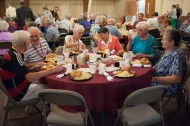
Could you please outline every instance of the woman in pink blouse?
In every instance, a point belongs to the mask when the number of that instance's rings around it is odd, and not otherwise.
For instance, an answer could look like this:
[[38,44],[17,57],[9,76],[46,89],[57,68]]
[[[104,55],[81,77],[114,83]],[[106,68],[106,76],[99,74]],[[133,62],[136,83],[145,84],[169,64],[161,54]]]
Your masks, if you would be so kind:
[[8,42],[6,41],[11,42],[12,40],[12,35],[9,31],[8,33],[9,24],[5,21],[0,21],[0,42]]
[[113,35],[109,34],[109,30],[105,27],[103,27],[99,29],[98,32],[100,39],[98,41],[98,50],[104,51],[102,50],[109,49],[111,51],[115,50],[115,52],[118,52],[119,50],[123,50],[123,49],[120,43],[118,38],[115,36],[111,36]]

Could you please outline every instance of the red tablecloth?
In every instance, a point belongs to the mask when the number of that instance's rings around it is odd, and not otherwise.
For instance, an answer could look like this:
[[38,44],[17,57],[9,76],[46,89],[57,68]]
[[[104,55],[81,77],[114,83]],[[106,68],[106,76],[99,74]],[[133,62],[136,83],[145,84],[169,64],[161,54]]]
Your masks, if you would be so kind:
[[[131,78],[124,78],[126,79],[120,78],[114,78],[114,81],[109,82],[107,81],[105,76],[101,75],[98,74],[98,70],[89,81],[76,81],[70,80],[69,76],[66,76],[60,79],[56,79],[56,74],[50,75],[45,78],[50,88],[57,89],[62,89],[71,90],[80,93],[85,99],[87,103],[88,107],[90,111],[100,112],[102,110],[106,110],[114,112],[116,111],[118,107],[121,107],[125,98],[132,92],[138,89],[145,87],[150,86],[152,75],[152,68],[131,68],[136,71],[136,76]],[[112,73],[109,74],[112,75]]]

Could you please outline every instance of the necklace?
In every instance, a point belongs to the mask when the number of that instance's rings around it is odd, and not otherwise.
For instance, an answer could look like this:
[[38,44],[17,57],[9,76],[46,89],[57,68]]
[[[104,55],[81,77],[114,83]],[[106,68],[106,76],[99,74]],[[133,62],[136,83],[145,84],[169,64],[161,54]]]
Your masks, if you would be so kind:
[[[77,41],[74,35],[71,37],[70,36],[70,40],[74,43],[79,43],[79,40]],[[74,49],[75,51],[79,51],[79,45],[78,45],[74,47]]]

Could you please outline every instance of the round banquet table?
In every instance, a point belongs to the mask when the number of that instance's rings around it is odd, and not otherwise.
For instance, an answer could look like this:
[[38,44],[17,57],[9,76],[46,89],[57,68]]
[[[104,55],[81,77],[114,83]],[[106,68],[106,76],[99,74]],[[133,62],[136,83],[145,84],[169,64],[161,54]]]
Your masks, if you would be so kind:
[[[152,68],[131,68],[136,71],[136,73],[134,77],[128,78],[120,78],[114,77],[114,81],[107,81],[106,77],[103,75],[98,75],[98,69],[94,75],[93,75],[91,79],[84,81],[75,81],[71,80],[69,76],[66,76],[60,79],[56,79],[56,75],[61,74],[59,73],[50,75],[46,77],[45,78],[45,79],[49,86],[49,88],[56,89],[60,89],[69,90],[77,92],[82,95],[85,99],[87,103],[87,105],[90,111],[99,112],[103,110],[107,110],[112,112],[116,112],[117,108],[121,107],[126,97],[127,96],[134,91],[138,89],[150,86],[153,71]],[[108,74],[113,75],[111,71],[110,73]]]

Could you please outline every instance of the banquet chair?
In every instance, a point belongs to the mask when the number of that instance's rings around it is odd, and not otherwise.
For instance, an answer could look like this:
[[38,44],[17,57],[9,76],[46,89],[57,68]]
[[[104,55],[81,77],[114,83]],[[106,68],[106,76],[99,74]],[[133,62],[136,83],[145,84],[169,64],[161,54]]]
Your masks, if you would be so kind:
[[185,31],[181,30],[179,30],[181,35],[181,43],[185,44],[186,46],[186,50],[190,50],[190,38],[189,34]]
[[[44,106],[43,111],[44,121],[44,125],[54,125],[58,126],[62,125],[71,126],[87,126],[88,120],[88,116],[90,120],[93,126],[94,126],[94,122],[93,121],[90,113],[87,106],[84,97],[79,94],[75,92],[66,90],[52,89],[43,89],[39,94],[40,101],[42,102]],[[79,105],[84,107],[84,112],[80,111],[78,111],[75,113],[65,111],[56,106],[57,105],[72,106],[79,106]],[[51,108],[46,104],[48,103],[56,105],[53,108]]]
[[4,102],[3,107],[4,112],[3,119],[3,126],[6,126],[6,124],[8,120],[8,115],[10,110],[16,109],[20,111],[24,114],[26,115],[24,116],[28,116],[28,114],[25,110],[25,106],[26,107],[32,106],[32,118],[34,121],[34,107],[38,112],[42,113],[41,112],[37,106],[36,106],[39,102],[38,98],[33,99],[24,101],[15,101],[8,93],[5,87],[4,88],[4,84],[0,75],[0,89],[6,97],[4,101],[2,102]]
[[162,41],[161,43],[162,39],[163,38],[157,38],[156,41],[157,39],[157,44],[154,48],[158,50],[159,51],[164,51],[164,48],[162,46]]
[[91,39],[89,34],[90,34],[90,28],[85,28],[84,33],[89,33],[88,35],[83,34],[82,39],[81,37],[81,42],[82,40],[85,45],[89,45],[90,43],[90,41]]
[[[122,107],[118,112],[118,115],[115,124],[116,125],[119,120],[120,119],[123,125],[124,126],[133,126],[131,125],[139,126],[148,125],[160,122],[162,121],[162,125],[164,126],[163,112],[162,109],[162,99],[165,94],[167,90],[165,86],[152,86],[154,87],[149,87],[140,89],[133,92],[129,95],[126,98]],[[160,112],[159,112],[148,104],[148,103],[152,103],[154,102],[158,102],[159,104],[159,108]]]
[[8,49],[12,46],[12,42],[0,42],[0,49]]
[[54,52],[56,48],[62,45],[64,45],[65,38],[65,34],[63,33],[61,33],[58,37],[53,43],[51,47],[52,52]]
[[183,51],[186,56],[187,56],[187,60],[189,60],[190,55],[189,57],[190,51],[190,38],[189,34],[185,31],[181,30],[179,30],[181,35],[181,44],[180,42],[181,46],[183,43],[185,46],[185,47],[184,51]]
[[11,48],[12,44],[12,42],[0,42],[0,68],[1,66],[1,61],[3,57],[5,52],[10,48]]
[[64,28],[58,28],[59,32],[60,33],[69,34],[69,32]]
[[186,87],[187,81],[190,76],[190,63],[187,63],[187,70],[185,75],[182,80],[181,85],[181,87],[173,94],[169,96],[165,96],[166,100],[163,104],[163,109],[173,97],[174,98],[175,98],[177,102],[178,108],[179,109],[180,109],[180,105],[183,105],[184,109],[186,105],[185,106],[186,102],[185,104],[185,99],[184,88]]

